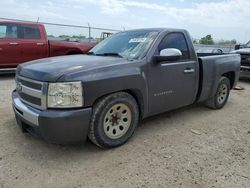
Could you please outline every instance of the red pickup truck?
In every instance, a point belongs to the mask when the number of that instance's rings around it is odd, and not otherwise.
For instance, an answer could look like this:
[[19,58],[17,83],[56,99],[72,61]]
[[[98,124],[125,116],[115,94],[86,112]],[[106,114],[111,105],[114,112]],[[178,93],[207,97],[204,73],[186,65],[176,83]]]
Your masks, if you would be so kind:
[[48,40],[48,39],[44,25],[38,23],[24,22],[0,21],[0,69],[4,69],[15,68],[19,64],[24,62],[42,58],[56,56],[78,54],[86,53],[96,44],[85,42],[73,42],[52,40]]

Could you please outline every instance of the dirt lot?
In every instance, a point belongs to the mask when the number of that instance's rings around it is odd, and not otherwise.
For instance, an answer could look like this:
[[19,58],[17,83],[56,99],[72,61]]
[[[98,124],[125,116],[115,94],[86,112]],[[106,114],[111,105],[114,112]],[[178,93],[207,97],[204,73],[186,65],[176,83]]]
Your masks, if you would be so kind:
[[101,150],[89,142],[81,146],[61,146],[48,144],[43,141],[22,133],[17,126],[11,106],[10,94],[14,86],[13,76],[0,76],[0,187],[117,187],[240,187],[250,187],[250,81],[244,81],[239,84],[246,89],[242,91],[233,91],[228,103],[224,109],[217,111],[211,110],[202,106],[196,105],[160,115],[141,122],[133,138],[125,146],[110,150]]

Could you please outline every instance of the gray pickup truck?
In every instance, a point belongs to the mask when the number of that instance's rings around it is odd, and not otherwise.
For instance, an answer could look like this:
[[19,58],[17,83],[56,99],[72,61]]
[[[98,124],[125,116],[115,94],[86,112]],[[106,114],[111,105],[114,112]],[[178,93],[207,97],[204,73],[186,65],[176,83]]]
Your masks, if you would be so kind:
[[227,101],[230,91],[238,81],[240,69],[240,55],[234,54],[199,57],[195,52],[191,39],[187,31],[176,29],[159,29],[145,29],[126,31],[115,34],[100,43],[86,55],[77,55],[47,58],[26,63],[18,66],[16,74],[16,90],[12,92],[13,107],[17,122],[23,131],[37,135],[48,142],[64,144],[68,143],[83,142],[88,136],[91,141],[100,147],[105,148],[115,147],[124,144],[132,135],[135,130],[139,120],[157,114],[192,104],[198,102],[202,102],[212,109],[221,109]]

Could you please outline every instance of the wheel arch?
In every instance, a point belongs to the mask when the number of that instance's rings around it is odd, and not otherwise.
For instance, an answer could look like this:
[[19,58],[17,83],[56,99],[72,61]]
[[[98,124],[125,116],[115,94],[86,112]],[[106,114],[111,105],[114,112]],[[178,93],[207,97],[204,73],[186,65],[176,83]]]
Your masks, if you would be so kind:
[[231,88],[229,89],[233,89],[233,88],[235,81],[235,72],[232,71],[228,72],[227,72],[221,75],[229,79]]
[[83,54],[80,50],[74,49],[75,50],[71,50],[66,53],[66,55],[70,55]]
[[141,120],[144,116],[144,104],[143,97],[142,93],[138,90],[134,89],[127,89],[129,90],[125,90],[122,92],[126,92],[128,93],[136,100],[139,110],[139,117]]
[[144,106],[143,96],[142,94],[139,90],[135,89],[128,89],[124,90],[121,90],[109,93],[106,94],[99,97],[94,101],[93,105],[94,105],[103,98],[107,96],[115,93],[124,92],[130,94],[136,101],[138,106],[139,112],[139,119],[142,119],[144,116],[144,111],[145,113]]

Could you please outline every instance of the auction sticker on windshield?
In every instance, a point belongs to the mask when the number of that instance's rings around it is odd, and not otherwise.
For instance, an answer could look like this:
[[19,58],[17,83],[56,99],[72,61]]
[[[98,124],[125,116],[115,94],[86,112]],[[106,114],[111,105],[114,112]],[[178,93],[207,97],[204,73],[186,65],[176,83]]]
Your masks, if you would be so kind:
[[133,38],[129,40],[129,43],[142,43],[146,41],[148,39],[146,38]]

